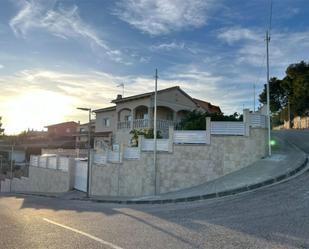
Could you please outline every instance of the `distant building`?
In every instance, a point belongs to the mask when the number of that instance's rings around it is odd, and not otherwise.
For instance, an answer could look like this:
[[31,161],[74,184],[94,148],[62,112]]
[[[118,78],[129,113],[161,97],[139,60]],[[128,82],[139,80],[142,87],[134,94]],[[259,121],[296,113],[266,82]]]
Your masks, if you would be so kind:
[[[89,123],[85,123],[83,124],[79,124],[77,127],[75,136],[76,138],[76,148],[87,148],[88,143],[88,139]],[[90,142],[92,148],[93,146],[93,141],[95,130],[95,120],[92,120],[91,123],[91,128],[90,132],[91,136],[91,140]]]
[[48,129],[47,130],[48,136],[51,138],[59,138],[68,137],[72,137],[76,134],[76,130],[79,124],[77,122],[71,121],[69,122],[60,123],[46,126],[44,127]]

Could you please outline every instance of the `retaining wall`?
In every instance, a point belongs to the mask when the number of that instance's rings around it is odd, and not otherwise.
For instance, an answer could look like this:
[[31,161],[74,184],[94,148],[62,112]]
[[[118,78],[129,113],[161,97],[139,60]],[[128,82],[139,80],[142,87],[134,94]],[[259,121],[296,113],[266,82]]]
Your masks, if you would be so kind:
[[[173,145],[173,152],[158,152],[157,157],[157,161],[159,176],[160,193],[164,193],[198,185],[217,178],[247,166],[266,155],[267,130],[259,128],[251,128],[249,136],[228,136],[212,135],[210,145]],[[107,163],[103,165],[92,164],[92,175],[91,194],[99,196],[142,196],[154,194],[154,177],[153,152],[141,152],[140,160],[125,160],[121,163]]]
[[[12,183],[12,192],[35,192],[56,193],[65,192],[69,191],[72,187],[72,183],[71,171],[67,172],[51,169],[35,167],[29,166],[29,177],[13,178]],[[1,192],[10,192],[10,180],[6,179],[5,181],[1,181]]]

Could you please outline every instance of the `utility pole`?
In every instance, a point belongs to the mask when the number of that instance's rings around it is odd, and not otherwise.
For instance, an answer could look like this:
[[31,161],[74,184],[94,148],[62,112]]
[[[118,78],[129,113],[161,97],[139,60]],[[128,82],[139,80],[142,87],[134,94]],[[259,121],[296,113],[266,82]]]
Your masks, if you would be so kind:
[[271,138],[270,129],[271,131],[270,122],[270,98],[269,81],[269,46],[270,38],[268,30],[266,32],[266,48],[267,66],[267,116],[268,134],[268,155],[270,158],[271,154],[271,145],[270,140],[271,142]]
[[10,165],[10,192],[12,192],[12,188],[13,172],[13,160],[14,146],[14,142],[12,142],[11,149],[11,156],[10,160],[11,158]]
[[288,129],[292,128],[291,127],[291,111],[290,100],[288,96],[288,115],[289,125]]
[[256,101],[256,87],[254,82],[253,87],[253,98],[254,96],[253,101],[254,99],[253,104],[253,110],[255,113]]
[[155,195],[159,194],[159,179],[158,175],[157,158],[157,88],[158,72],[156,68],[155,73],[155,85],[154,104],[154,132],[153,130],[154,136],[154,172],[155,170],[154,179],[155,191]]
[[90,161],[91,155],[91,108],[80,108],[79,106],[78,110],[87,111],[88,111],[88,117],[89,121],[88,126],[88,134],[87,153],[88,157],[87,164],[87,194],[86,192],[87,199],[90,195],[91,187],[91,180],[92,180],[91,176],[92,170],[89,168],[92,166]]

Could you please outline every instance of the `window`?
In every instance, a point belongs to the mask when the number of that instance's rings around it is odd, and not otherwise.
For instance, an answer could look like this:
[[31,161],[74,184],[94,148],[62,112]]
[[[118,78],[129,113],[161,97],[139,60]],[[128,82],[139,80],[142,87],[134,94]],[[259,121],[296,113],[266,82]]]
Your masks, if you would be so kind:
[[103,118],[103,126],[106,127],[110,127],[110,119],[108,118]]
[[66,133],[70,133],[70,128],[66,128]]

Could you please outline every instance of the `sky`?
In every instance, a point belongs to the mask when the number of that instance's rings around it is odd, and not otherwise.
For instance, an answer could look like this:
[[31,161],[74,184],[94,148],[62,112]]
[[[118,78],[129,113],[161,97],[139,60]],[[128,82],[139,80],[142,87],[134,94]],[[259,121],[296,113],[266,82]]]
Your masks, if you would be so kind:
[[203,99],[221,107],[222,111],[226,114],[242,111],[243,107],[253,109],[254,105],[254,85],[256,85],[256,100],[266,81],[265,29],[270,29],[271,36],[270,49],[270,76],[283,77],[286,67],[290,64],[309,59],[309,0],[272,0],[272,16],[270,25],[270,0],[114,0],[0,0],[0,115],[7,134],[17,133],[29,128],[40,130],[47,125],[71,120],[85,122],[87,118],[87,113],[77,110],[76,107],[103,108],[111,105],[110,101],[123,91],[117,85],[124,83],[126,96],[154,90],[154,72],[157,67],[159,76],[158,87],[160,89],[177,85],[193,97]]

